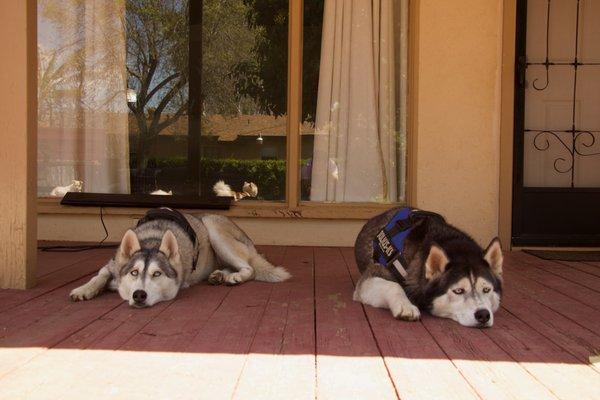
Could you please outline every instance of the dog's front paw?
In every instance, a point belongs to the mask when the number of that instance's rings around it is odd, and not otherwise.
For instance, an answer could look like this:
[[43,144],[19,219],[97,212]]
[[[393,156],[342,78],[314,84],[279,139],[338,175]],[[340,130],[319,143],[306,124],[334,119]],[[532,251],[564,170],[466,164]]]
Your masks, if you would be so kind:
[[406,321],[416,321],[420,319],[420,312],[418,308],[412,304],[403,304],[397,308],[399,309],[393,310],[393,314],[394,318]]
[[215,270],[210,274],[208,278],[208,282],[213,285],[219,285],[223,283],[224,279],[224,275],[223,271],[219,270]]
[[71,291],[69,296],[72,302],[73,301],[80,301],[89,300],[96,296],[99,292],[92,290],[89,289],[87,285],[83,285]]
[[241,274],[238,272],[234,272],[236,273],[232,273],[225,276],[224,279],[225,284],[230,285],[236,285],[242,282],[243,282],[243,278]]

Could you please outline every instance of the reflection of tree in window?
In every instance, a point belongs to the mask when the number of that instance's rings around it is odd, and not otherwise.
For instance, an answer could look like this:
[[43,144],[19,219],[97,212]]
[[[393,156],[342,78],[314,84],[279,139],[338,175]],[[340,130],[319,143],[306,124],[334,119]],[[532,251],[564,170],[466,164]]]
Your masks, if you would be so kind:
[[125,21],[127,44],[127,57],[128,87],[136,92],[136,99],[128,99],[128,106],[134,116],[137,127],[137,150],[135,154],[135,168],[137,174],[142,174],[147,166],[150,144],[161,132],[187,113],[188,105],[187,85],[188,79],[188,2],[179,0],[127,0],[126,5],[126,14]]
[[[236,89],[242,94],[252,98],[260,105],[261,112],[280,116],[286,114],[287,102],[286,93],[287,89],[288,25],[289,0],[243,0],[248,7],[247,16],[248,23],[256,32],[255,44],[253,49],[254,57],[238,62],[234,69],[237,76]],[[314,122],[317,97],[323,6],[324,0],[313,0],[304,2],[304,16],[303,39],[304,45],[303,60],[303,91],[302,103],[303,121]]]

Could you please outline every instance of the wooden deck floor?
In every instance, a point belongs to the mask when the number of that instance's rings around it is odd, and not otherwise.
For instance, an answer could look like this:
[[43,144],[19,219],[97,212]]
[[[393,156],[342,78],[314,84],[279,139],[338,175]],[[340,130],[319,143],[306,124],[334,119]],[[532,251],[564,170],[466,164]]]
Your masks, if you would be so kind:
[[504,299],[493,329],[483,330],[464,328],[451,321],[426,316],[418,323],[395,321],[387,311],[366,307],[352,301],[352,293],[358,274],[350,248],[261,247],[271,260],[287,267],[295,276],[281,285],[252,282],[236,287],[212,287],[204,284],[182,291],[176,300],[143,310],[129,308],[114,292],[85,303],[70,303],[66,294],[84,281],[110,257],[112,250],[98,250],[80,253],[39,253],[39,286],[29,291],[0,290],[0,398],[124,398],[363,399],[475,399],[547,399],[600,399],[600,365],[590,364],[589,357],[600,350],[600,263],[548,262],[520,252],[506,254]]

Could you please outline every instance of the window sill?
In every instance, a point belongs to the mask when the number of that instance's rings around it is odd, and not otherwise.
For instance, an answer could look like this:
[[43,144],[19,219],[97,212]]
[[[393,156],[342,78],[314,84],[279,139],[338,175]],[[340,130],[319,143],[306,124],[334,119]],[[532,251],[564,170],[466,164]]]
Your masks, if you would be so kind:
[[[205,211],[196,209],[190,210],[181,210],[194,214],[208,212],[241,218],[264,218],[331,219],[363,220],[368,219],[394,206],[403,205],[398,203],[392,204],[356,203],[328,203],[302,202],[298,208],[289,208],[285,203],[243,200],[234,204],[228,211],[210,210]],[[60,205],[60,198],[37,198],[38,214],[96,215],[98,211],[97,207],[80,207]],[[107,207],[103,209],[105,215],[124,215],[134,217],[142,216],[146,212],[147,208],[115,207]]]

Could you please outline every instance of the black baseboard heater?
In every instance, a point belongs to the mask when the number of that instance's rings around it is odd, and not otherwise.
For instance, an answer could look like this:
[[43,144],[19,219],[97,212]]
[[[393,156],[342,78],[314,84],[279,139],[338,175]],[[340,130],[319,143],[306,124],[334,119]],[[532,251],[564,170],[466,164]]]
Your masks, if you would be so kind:
[[78,206],[99,207],[131,207],[144,208],[165,207],[185,209],[229,210],[233,197],[224,197],[218,196],[204,197],[189,195],[161,195],[139,194],[119,194],[68,192],[62,199],[60,205]]

